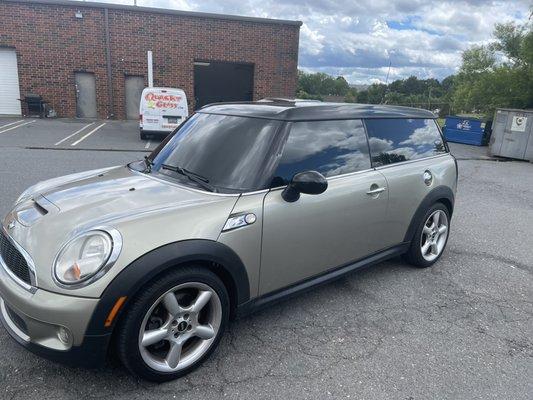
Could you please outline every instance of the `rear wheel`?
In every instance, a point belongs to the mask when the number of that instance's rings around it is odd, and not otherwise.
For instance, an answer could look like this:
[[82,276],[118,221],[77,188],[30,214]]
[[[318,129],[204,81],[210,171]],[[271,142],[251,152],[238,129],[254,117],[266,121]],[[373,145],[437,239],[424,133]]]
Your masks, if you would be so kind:
[[216,348],[226,327],[229,316],[229,298],[224,285],[216,275],[209,271],[199,267],[183,267],[157,280],[144,289],[128,309],[119,329],[117,343],[119,357],[128,370],[144,379],[160,382],[171,380],[186,374],[201,364]]
[[148,138],[148,136],[144,133],[142,129],[140,131],[140,136],[141,140],[147,140]]
[[433,265],[441,256],[446,246],[449,234],[449,212],[446,206],[441,203],[435,203],[426,213],[412,240],[409,250],[406,255],[407,261],[412,265],[423,268]]

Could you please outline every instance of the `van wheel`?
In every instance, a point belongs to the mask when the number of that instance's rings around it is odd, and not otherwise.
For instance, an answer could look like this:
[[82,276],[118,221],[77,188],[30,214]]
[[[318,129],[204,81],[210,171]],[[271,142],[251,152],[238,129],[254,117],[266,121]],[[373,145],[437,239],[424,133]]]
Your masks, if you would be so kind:
[[450,224],[450,219],[449,212],[446,206],[441,203],[435,203],[426,213],[414,235],[409,249],[404,258],[412,265],[417,267],[424,268],[431,266],[440,258],[446,246],[448,240]]
[[158,382],[173,380],[188,373],[199,366],[215,349],[220,341],[229,319],[229,298],[225,286],[215,274],[201,267],[192,266],[178,268],[151,283],[132,301],[119,325],[116,343],[119,357],[125,367],[133,374],[143,379]]
[[148,138],[148,137],[141,129],[140,134],[141,141],[142,140],[147,140]]

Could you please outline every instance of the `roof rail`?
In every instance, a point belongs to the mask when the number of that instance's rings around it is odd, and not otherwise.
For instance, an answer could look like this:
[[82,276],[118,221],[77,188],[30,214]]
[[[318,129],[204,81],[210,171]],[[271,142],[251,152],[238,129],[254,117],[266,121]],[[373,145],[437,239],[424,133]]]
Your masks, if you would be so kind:
[[285,102],[289,103],[300,102],[321,102],[321,100],[307,99],[292,98],[274,97],[267,97],[257,101],[260,102]]

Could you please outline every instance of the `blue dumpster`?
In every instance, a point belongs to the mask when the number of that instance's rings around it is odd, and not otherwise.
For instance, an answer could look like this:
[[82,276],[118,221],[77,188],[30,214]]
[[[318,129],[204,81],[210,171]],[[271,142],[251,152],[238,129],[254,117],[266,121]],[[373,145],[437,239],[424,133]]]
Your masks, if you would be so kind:
[[445,124],[443,131],[445,137],[447,141],[480,146],[487,145],[488,140],[490,124],[487,124],[479,119],[473,118],[468,118],[457,116],[448,116],[445,120]]

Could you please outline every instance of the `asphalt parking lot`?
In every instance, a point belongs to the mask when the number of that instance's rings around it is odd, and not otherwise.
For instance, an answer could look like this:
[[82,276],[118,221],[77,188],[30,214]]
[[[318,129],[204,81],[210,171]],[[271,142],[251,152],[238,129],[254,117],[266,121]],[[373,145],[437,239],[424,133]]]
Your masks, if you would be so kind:
[[[72,369],[43,360],[22,349],[0,327],[0,399],[221,399],[339,399],[532,399],[533,386],[533,164],[519,161],[499,162],[486,157],[486,149],[452,144],[452,149],[459,157],[459,187],[448,247],[438,264],[427,270],[414,269],[395,259],[354,274],[248,317],[232,323],[220,347],[206,364],[188,376],[177,381],[160,385],[134,380],[118,365],[112,364],[100,370]],[[22,190],[40,180],[87,169],[120,164],[140,158],[158,143],[140,141],[136,123],[109,122],[80,142],[72,145],[104,121],[82,128],[92,121],[37,120],[12,130],[4,126],[18,119],[0,119],[0,182],[0,214],[4,215]],[[85,130],[55,145],[81,128]]]
[[161,140],[156,138],[146,141],[141,141],[139,135],[138,121],[106,121],[59,119],[33,119],[11,118],[0,118],[0,147],[13,147],[37,149],[92,150],[148,151],[154,149]]

